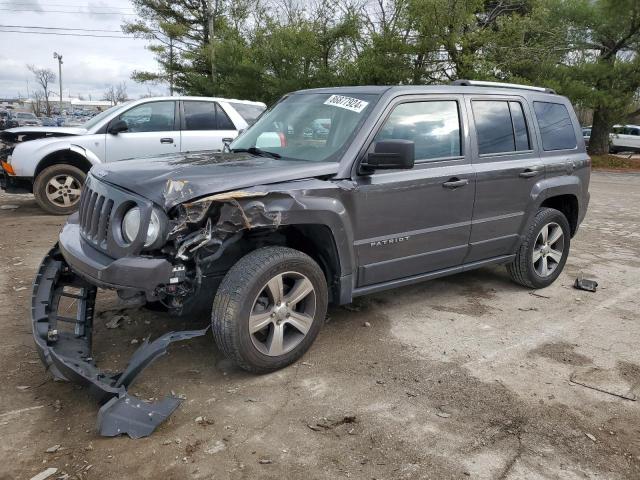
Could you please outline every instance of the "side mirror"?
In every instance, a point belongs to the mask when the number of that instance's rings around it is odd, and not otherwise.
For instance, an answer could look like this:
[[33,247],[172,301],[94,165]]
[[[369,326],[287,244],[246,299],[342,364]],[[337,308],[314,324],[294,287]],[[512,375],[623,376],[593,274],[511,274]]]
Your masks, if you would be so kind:
[[223,145],[222,152],[227,153],[231,152],[230,151],[230,145],[233,141],[235,139],[231,138],[227,137],[228,138],[222,138]]
[[389,170],[394,169],[410,169],[414,167],[415,157],[415,145],[413,141],[396,139],[382,140],[375,143],[373,152],[369,153],[365,161],[360,164],[360,169],[363,173],[370,172],[374,170],[383,169]]
[[121,119],[119,119],[112,122],[111,122],[108,129],[108,133],[113,134],[111,135],[116,135],[119,133],[128,131],[128,126],[127,122]]

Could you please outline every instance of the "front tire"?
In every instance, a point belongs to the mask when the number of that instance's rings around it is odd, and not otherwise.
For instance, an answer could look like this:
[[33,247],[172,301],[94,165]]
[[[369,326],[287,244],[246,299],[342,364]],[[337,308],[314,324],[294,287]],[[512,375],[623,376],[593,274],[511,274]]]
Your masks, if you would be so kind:
[[68,215],[74,212],[78,207],[82,188],[86,178],[86,174],[81,170],[76,167],[66,164],[57,164],[46,168],[36,177],[33,190],[36,201],[40,207],[48,213],[55,215]]
[[306,352],[315,339],[325,319],[328,301],[327,283],[324,274],[316,262],[304,253],[287,247],[264,247],[249,253],[239,260],[227,273],[219,287],[213,304],[212,325],[215,341],[221,351],[243,369],[256,373],[267,373],[284,367],[296,361]]
[[530,224],[513,262],[507,265],[507,269],[513,281],[529,288],[545,288],[555,281],[562,271],[568,256],[570,245],[570,225],[562,212],[551,208],[540,208]]

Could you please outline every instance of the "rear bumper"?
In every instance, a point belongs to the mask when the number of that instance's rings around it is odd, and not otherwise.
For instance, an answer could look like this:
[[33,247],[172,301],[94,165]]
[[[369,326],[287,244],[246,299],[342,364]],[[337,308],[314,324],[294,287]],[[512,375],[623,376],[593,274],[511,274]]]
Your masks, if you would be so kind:
[[144,291],[148,297],[153,297],[156,289],[163,285],[168,285],[172,276],[173,266],[167,259],[136,256],[113,259],[97,250],[82,239],[78,222],[78,213],[70,216],[59,236],[59,248],[64,259],[74,272],[96,287],[124,290]]

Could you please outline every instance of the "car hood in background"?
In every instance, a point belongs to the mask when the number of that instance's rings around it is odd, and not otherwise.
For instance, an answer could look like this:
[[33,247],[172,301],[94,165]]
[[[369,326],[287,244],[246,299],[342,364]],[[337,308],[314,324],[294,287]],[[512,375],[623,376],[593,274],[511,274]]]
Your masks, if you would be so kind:
[[91,173],[96,178],[145,197],[168,210],[178,204],[217,193],[255,186],[314,177],[335,175],[338,170],[338,162],[319,162],[284,160],[255,156],[245,153],[199,152],[175,155],[170,155],[96,165],[92,168]]
[[8,129],[0,132],[0,140],[13,143],[38,139],[45,138],[67,136],[73,136],[86,134],[87,130],[83,128],[63,127],[37,127],[20,127]]

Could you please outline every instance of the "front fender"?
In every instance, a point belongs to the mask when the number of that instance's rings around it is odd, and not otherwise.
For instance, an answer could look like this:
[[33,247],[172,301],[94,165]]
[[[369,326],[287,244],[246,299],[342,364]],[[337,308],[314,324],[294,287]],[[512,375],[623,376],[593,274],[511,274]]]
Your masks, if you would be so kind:
[[82,156],[93,165],[101,162],[100,158],[91,150],[79,144],[77,140],[73,137],[58,137],[56,138],[34,140],[17,144],[12,153],[11,164],[17,176],[26,177],[34,177],[40,163],[44,159],[50,155],[65,151],[70,151]]
[[79,145],[72,144],[69,146],[69,150],[82,156],[88,161],[90,162],[92,166],[98,163],[102,163],[100,159],[94,152]]
[[284,226],[320,225],[329,229],[332,235],[339,264],[336,272],[340,280],[340,303],[349,303],[353,286],[352,281],[355,264],[352,223],[344,203],[349,186],[334,182],[317,179],[311,179],[268,185],[256,186],[240,191],[234,191],[202,198],[188,205],[194,205],[200,203],[221,203],[220,214],[209,238],[227,238],[236,232],[258,228],[277,228]]

